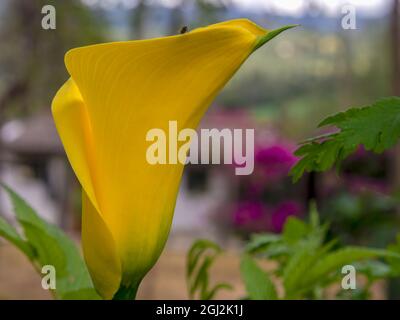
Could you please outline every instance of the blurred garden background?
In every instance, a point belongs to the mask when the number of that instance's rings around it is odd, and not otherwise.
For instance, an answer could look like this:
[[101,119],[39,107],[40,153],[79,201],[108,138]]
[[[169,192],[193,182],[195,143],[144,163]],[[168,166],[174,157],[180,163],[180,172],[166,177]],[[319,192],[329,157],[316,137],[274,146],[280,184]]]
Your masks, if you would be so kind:
[[[400,228],[400,147],[376,156],[361,148],[342,164],[340,172],[332,171],[304,176],[299,183],[293,184],[287,173],[297,160],[293,153],[299,141],[325,132],[316,129],[320,121],[328,115],[355,106],[367,105],[381,97],[400,94],[400,1],[396,0],[71,0],[1,0],[0,6],[0,179],[19,193],[47,220],[60,226],[78,241],[80,237],[80,188],[67,161],[51,118],[50,105],[55,92],[68,77],[62,60],[66,51],[74,47],[110,41],[138,39],[177,34],[183,25],[190,29],[224,20],[236,18],[248,18],[271,30],[287,24],[302,24],[298,28],[285,33],[255,53],[238,72],[216,100],[201,124],[202,128],[256,128],[255,172],[249,176],[235,176],[232,167],[223,165],[190,165],[186,167],[177,203],[171,235],[161,259],[144,282],[139,298],[187,299],[184,274],[186,250],[196,238],[212,239],[229,251],[215,267],[214,277],[234,283],[234,291],[224,291],[218,298],[235,298],[244,290],[239,278],[237,253],[252,232],[280,232],[289,215],[305,219],[311,198],[315,199],[323,221],[331,222],[331,234],[344,244],[357,244],[383,248],[393,241]],[[22,298],[41,299],[51,297],[40,285],[40,279],[33,276],[31,266],[19,252],[0,238],[0,299]],[[374,298],[400,298],[399,285],[392,281],[378,284],[373,294]],[[45,30],[41,28],[42,7],[48,3],[56,7],[56,30]],[[342,7],[351,3],[356,9],[357,29],[342,29]],[[11,207],[5,194],[0,194],[0,215],[9,221],[13,220]]]

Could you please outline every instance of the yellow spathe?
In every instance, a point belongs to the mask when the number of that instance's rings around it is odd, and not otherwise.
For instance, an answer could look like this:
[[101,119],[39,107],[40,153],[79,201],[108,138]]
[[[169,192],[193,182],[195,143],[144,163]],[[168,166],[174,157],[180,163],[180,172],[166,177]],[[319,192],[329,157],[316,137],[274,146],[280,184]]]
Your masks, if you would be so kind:
[[186,128],[196,128],[204,113],[216,95],[250,54],[261,45],[288,27],[270,32],[245,19],[224,22],[195,30],[182,35],[146,40],[108,43],[73,49],[66,53],[65,62],[71,77],[60,89],[53,100],[52,111],[57,128],[69,160],[83,188],[83,215],[82,238],[85,259],[97,291],[106,299],[112,298],[118,290],[134,292],[142,278],[154,264],[162,251],[170,229],[177,194],[183,168],[182,164],[164,165],[151,165],[146,160],[146,151],[150,143],[146,139],[147,132],[155,127],[168,131],[168,121],[177,121],[179,130]]

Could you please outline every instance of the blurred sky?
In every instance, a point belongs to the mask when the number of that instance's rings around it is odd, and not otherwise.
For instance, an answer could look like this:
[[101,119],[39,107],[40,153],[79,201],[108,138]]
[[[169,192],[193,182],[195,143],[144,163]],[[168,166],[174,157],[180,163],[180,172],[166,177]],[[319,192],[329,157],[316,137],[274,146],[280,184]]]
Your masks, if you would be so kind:
[[[218,0],[221,2],[227,3],[232,3],[239,8],[245,10],[263,10],[267,12],[272,12],[279,15],[300,16],[304,15],[310,8],[309,4],[313,3],[325,13],[330,16],[335,16],[341,13],[342,6],[346,4],[352,4],[356,7],[358,12],[365,15],[378,16],[386,13],[392,1],[390,0]],[[83,0],[81,1],[90,6],[100,6],[105,9],[111,9],[120,6],[127,8],[134,8],[138,0]],[[149,3],[163,5],[169,7],[173,7],[189,0],[148,0]],[[213,2],[213,0],[208,1]]]

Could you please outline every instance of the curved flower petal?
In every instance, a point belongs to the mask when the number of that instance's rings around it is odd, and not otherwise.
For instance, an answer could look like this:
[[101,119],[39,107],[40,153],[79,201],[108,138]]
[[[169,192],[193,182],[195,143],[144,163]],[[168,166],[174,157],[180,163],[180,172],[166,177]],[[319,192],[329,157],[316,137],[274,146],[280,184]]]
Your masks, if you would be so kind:
[[[91,274],[96,288],[106,298],[111,298],[115,292],[119,288],[121,277],[121,270],[120,261],[117,255],[115,244],[111,234],[103,220],[99,214],[94,185],[95,165],[93,161],[93,144],[91,140],[91,131],[85,106],[79,91],[71,78],[61,88],[56,95],[52,104],[52,110],[56,125],[58,131],[70,162],[83,188],[83,203],[82,240],[85,259]],[[103,267],[107,265],[107,269]]]
[[[159,128],[168,133],[169,121],[177,121],[178,129],[195,128],[212,100],[250,54],[267,38],[269,33],[248,20],[239,19],[197,29],[182,35],[146,40],[109,43],[73,49],[66,54],[65,62],[72,79],[66,85],[71,90],[61,89],[53,104],[53,113],[70,161],[87,196],[85,202],[89,204],[84,210],[83,227],[84,241],[88,238],[86,246],[94,245],[91,250],[99,250],[96,239],[112,242],[107,251],[115,251],[119,261],[119,266],[112,258],[110,263],[103,254],[97,255],[84,250],[91,273],[99,284],[97,288],[102,295],[108,297],[119,278],[100,270],[109,268],[111,263],[116,271],[120,265],[121,287],[129,288],[136,286],[158,258],[168,236],[183,168],[183,164],[153,165],[146,161],[146,151],[149,146],[146,136],[149,130]],[[65,109],[73,108],[81,110],[73,115]],[[106,236],[98,235],[101,229],[111,234]],[[84,126],[73,123],[73,119],[84,122]],[[79,138],[84,145],[73,146]],[[70,91],[77,91],[72,100]],[[110,277],[109,285],[106,277]]]
[[120,286],[121,278],[121,267],[119,258],[117,254],[113,238],[107,226],[83,190],[82,205],[83,214],[82,217],[82,243],[85,260],[97,291],[106,299],[111,299]]

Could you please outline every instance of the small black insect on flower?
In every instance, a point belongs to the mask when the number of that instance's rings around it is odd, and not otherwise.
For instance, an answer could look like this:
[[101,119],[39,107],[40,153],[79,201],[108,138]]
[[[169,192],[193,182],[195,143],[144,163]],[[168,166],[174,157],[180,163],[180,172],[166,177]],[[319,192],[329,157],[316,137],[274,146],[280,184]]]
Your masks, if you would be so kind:
[[183,34],[188,32],[188,26],[183,26],[180,30],[180,34]]

